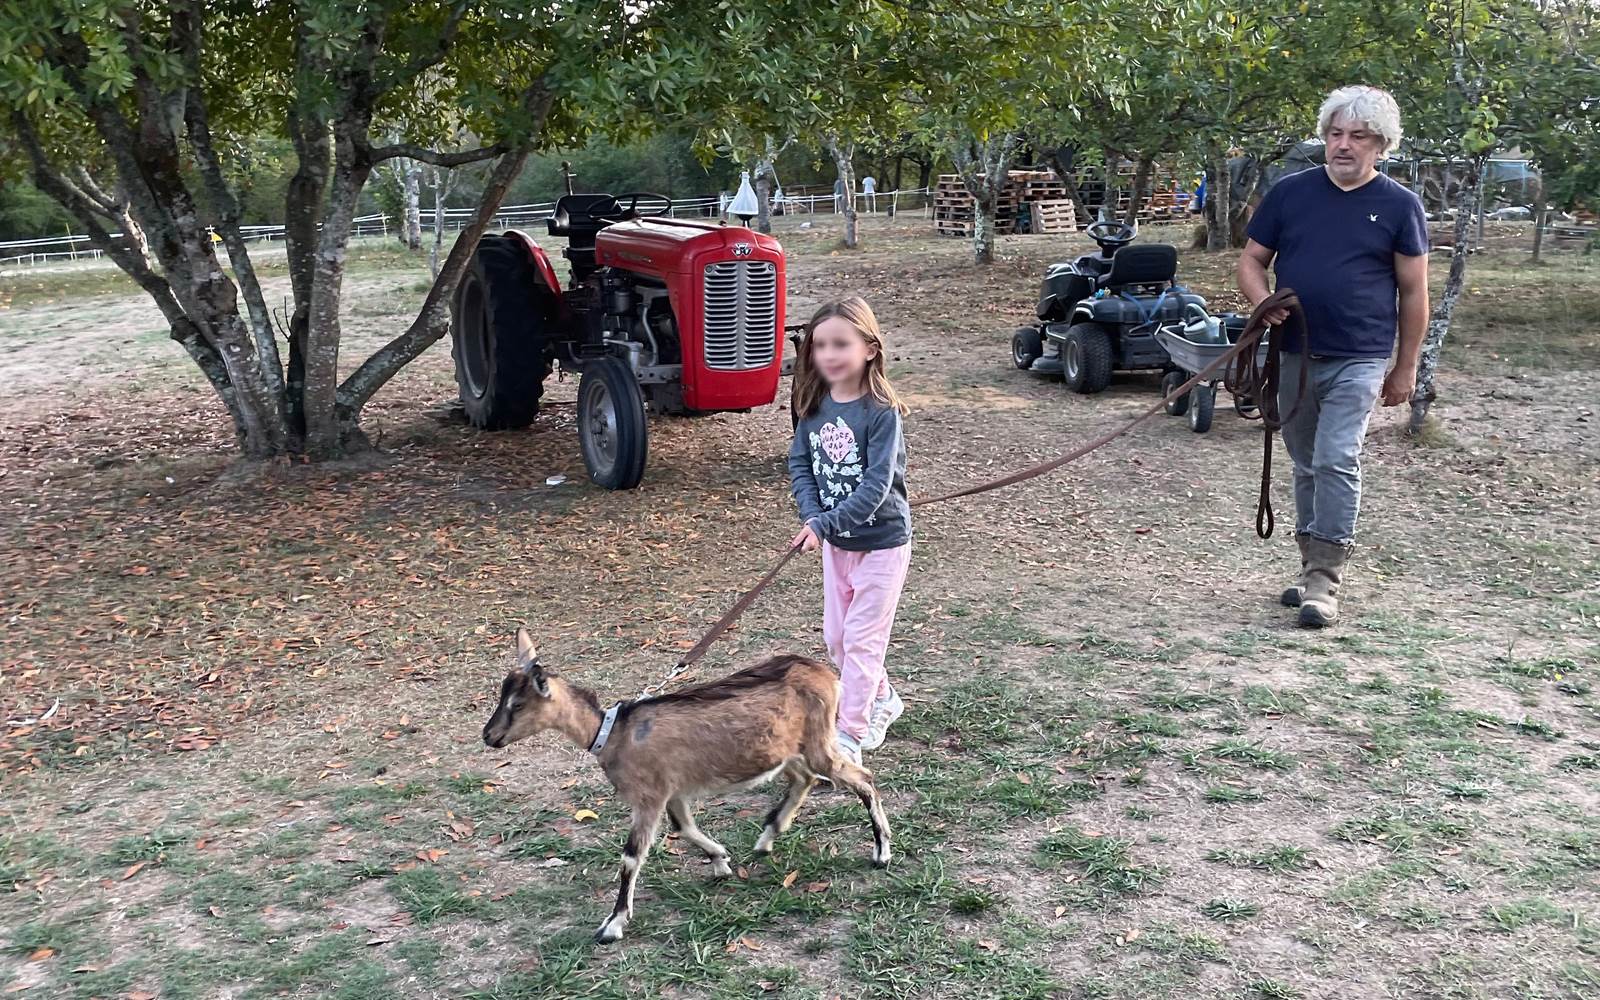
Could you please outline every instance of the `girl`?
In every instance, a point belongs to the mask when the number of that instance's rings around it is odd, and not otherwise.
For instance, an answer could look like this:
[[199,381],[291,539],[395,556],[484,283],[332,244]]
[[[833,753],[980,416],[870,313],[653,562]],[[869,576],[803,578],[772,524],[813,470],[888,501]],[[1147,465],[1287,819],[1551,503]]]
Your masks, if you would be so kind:
[[888,681],[883,661],[909,562],[911,527],[905,484],[906,455],[900,418],[908,411],[887,381],[881,329],[864,299],[852,297],[823,306],[811,318],[797,356],[793,388],[796,429],[789,457],[792,490],[804,525],[791,544],[807,551],[822,547],[824,587],[824,636],[830,655],[841,671],[842,693],[837,724],[840,749],[858,764],[863,750],[879,747],[904,705]]

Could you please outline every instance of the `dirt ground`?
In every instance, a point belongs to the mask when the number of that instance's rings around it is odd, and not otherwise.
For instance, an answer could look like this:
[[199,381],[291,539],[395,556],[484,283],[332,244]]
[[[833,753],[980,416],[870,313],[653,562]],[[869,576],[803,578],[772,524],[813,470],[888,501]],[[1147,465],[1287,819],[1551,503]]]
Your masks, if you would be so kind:
[[[645,866],[635,922],[621,946],[595,948],[588,937],[609,907],[627,815],[585,753],[548,737],[492,752],[479,739],[520,622],[537,636],[545,663],[612,700],[657,679],[793,534],[784,472],[787,409],[655,421],[644,487],[618,495],[588,485],[578,456],[568,380],[529,431],[485,435],[456,422],[448,344],[434,347],[374,400],[366,424],[387,458],[351,469],[233,469],[225,416],[145,298],[111,272],[0,276],[0,783],[0,993],[52,997],[383,997],[1536,998],[1600,997],[1600,406],[1600,263],[1573,250],[1531,266],[1525,228],[1505,225],[1474,258],[1442,374],[1436,426],[1409,440],[1402,410],[1380,411],[1368,438],[1365,509],[1343,626],[1300,632],[1274,598],[1292,570],[1293,541],[1253,537],[1259,428],[1222,411],[1209,435],[1166,417],[1051,477],[919,512],[914,564],[889,663],[909,705],[885,748],[871,755],[897,837],[895,865],[875,872],[862,809],[839,793],[816,795],[768,862],[750,854],[772,792],[735,793],[704,803],[700,825],[733,849],[736,878],[716,884],[695,852],[669,838]],[[912,494],[940,492],[1054,455],[1149,405],[1154,378],[1123,377],[1089,398],[1010,367],[1009,331],[1029,315],[1041,269],[1088,246],[1080,237],[1004,237],[995,266],[975,270],[963,241],[937,239],[920,218],[864,219],[862,251],[837,251],[832,230],[786,225],[791,303],[864,292],[890,331],[892,377],[916,407],[907,429]],[[820,574],[812,562],[788,574],[695,672],[704,679],[777,650],[820,654]],[[373,244],[355,256],[347,305],[348,365],[407,322],[426,285],[426,262]],[[1230,256],[1184,252],[1181,277],[1220,307],[1236,307]],[[267,267],[269,303],[285,297],[283,271]],[[1279,512],[1290,511],[1280,447]]]

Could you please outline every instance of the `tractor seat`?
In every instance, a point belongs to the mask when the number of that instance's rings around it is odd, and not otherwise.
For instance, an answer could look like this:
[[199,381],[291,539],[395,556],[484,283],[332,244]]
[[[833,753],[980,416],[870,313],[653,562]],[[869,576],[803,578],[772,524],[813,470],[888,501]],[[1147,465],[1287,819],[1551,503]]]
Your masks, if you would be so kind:
[[612,222],[622,213],[615,197],[609,194],[571,194],[562,196],[555,204],[553,215],[547,222],[549,235],[572,238],[592,244],[592,237]]
[[1109,271],[1098,279],[1099,286],[1110,289],[1133,285],[1167,284],[1175,281],[1177,270],[1177,251],[1174,246],[1165,244],[1136,244],[1123,247],[1115,252]]

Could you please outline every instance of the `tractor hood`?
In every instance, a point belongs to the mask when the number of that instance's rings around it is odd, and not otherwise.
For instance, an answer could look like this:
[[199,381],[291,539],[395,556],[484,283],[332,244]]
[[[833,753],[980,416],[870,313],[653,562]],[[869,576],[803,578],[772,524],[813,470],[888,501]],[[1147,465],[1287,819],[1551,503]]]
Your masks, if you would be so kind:
[[696,267],[695,259],[781,259],[781,245],[773,238],[742,226],[727,226],[709,222],[663,218],[642,218],[614,224],[602,230],[596,237],[596,255],[599,266],[614,266],[634,271],[660,274],[691,271]]

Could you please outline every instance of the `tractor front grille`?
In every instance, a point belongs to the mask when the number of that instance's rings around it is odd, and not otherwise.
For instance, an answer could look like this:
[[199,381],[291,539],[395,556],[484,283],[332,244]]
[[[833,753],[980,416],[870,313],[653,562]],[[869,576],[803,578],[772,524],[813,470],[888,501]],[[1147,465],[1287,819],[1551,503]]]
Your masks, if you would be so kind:
[[720,370],[741,370],[766,367],[774,361],[776,348],[776,268],[770,261],[721,261],[705,266],[703,282],[703,327],[704,359],[708,368]]

